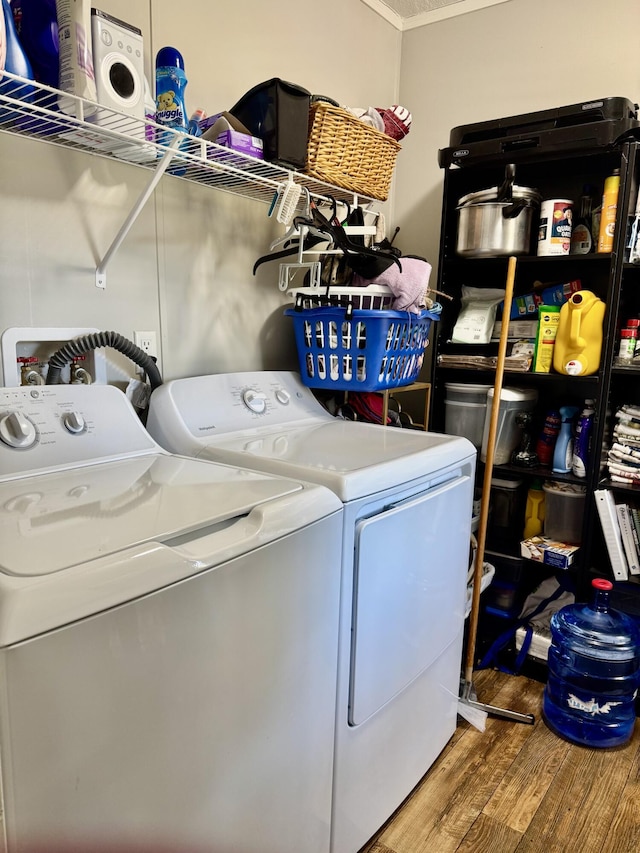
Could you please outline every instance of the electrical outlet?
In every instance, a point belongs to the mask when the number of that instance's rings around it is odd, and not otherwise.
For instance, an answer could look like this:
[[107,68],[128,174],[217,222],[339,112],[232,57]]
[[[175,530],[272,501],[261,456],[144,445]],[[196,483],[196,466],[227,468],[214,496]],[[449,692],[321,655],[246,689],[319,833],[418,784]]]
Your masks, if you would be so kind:
[[134,331],[134,343],[149,356],[157,359],[157,348],[156,331]]
[[[147,355],[155,359],[157,364],[158,358],[156,331],[134,331],[134,343]],[[144,372],[140,366],[136,366],[136,373],[141,376]]]

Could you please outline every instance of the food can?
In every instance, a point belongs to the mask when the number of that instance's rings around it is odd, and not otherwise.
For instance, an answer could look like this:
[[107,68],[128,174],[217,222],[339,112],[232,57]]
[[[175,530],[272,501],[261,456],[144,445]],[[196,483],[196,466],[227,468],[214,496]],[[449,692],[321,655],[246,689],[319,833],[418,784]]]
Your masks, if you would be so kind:
[[567,199],[551,199],[542,201],[539,222],[537,256],[568,255],[570,251],[574,201]]

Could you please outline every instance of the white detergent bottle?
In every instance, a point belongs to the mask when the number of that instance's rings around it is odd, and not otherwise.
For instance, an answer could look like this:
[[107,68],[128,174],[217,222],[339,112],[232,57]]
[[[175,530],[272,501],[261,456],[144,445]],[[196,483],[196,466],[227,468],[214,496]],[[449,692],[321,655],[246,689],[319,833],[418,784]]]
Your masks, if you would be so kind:
[[573,420],[579,409],[574,406],[563,406],[559,409],[562,421],[560,431],[555,445],[553,458],[552,469],[553,473],[567,473],[572,470],[573,456]]

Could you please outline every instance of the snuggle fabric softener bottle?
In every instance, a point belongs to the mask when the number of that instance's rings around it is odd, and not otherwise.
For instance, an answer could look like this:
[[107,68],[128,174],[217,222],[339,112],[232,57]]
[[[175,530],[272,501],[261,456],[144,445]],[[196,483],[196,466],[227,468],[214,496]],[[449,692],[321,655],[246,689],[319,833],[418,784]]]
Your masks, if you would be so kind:
[[[185,90],[187,83],[183,58],[177,49],[168,46],[160,49],[156,56],[156,123],[185,134],[188,132],[188,121],[185,104]],[[157,142],[161,145],[170,145],[174,138],[172,132],[157,131]],[[186,166],[170,166],[169,170],[172,174],[181,175],[186,171]]]

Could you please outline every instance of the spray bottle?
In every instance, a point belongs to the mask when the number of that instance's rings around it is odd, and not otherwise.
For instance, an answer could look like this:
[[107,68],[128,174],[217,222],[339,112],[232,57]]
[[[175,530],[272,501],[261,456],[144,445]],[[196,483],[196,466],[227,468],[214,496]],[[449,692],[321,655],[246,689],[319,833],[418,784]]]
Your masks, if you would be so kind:
[[586,468],[588,460],[589,446],[593,423],[594,411],[594,400],[586,399],[584,407],[578,419],[576,426],[573,450],[572,467],[572,471],[575,476],[582,478],[586,478]]
[[553,460],[552,471],[555,473],[567,473],[572,470],[573,454],[573,420],[579,409],[574,406],[563,406],[559,409],[561,417],[561,426],[555,446]]

